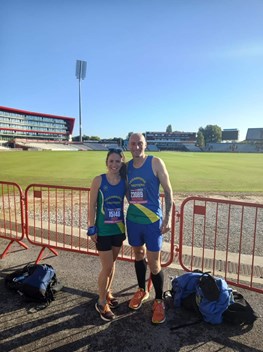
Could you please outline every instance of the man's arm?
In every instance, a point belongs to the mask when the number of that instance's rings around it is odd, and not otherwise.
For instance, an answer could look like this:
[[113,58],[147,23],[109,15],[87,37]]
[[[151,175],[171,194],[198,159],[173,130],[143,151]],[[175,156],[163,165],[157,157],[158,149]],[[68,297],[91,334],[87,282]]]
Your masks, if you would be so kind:
[[153,170],[156,175],[159,179],[159,180],[164,192],[165,202],[165,212],[163,220],[162,229],[162,233],[165,233],[170,230],[170,223],[172,207],[173,199],[173,194],[171,185],[169,175],[164,162],[160,159],[158,158],[154,158],[153,161]]

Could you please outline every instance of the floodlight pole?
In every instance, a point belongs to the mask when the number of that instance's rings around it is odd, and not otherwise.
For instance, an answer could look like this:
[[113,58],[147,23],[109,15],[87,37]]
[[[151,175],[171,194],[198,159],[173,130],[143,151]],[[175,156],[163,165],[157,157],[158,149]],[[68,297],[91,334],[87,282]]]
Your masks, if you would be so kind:
[[82,142],[82,119],[81,102],[81,79],[84,80],[86,73],[87,62],[85,61],[77,60],[76,63],[76,77],[79,81],[79,141]]
[[82,114],[81,107],[81,81],[79,77],[79,141],[82,142],[82,117],[81,112]]

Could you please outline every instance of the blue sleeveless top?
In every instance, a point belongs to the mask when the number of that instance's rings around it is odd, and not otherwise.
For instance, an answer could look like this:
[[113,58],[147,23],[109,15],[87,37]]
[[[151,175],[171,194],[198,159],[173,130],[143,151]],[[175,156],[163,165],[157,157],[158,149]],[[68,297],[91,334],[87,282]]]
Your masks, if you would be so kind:
[[153,156],[147,156],[147,157],[143,165],[139,168],[134,168],[133,164],[133,160],[129,161],[127,170],[128,186],[128,194],[129,206],[127,212],[127,219],[133,222],[141,224],[148,224],[153,223],[157,221],[162,218],[162,214],[160,200],[160,196],[159,192],[160,184],[158,177],[155,176],[152,167],[152,162]]
[[97,202],[96,225],[98,229],[98,236],[116,235],[120,234],[125,233],[124,216],[124,198],[126,191],[126,187],[125,180],[121,179],[117,185],[111,185],[107,179],[106,174],[101,174],[102,179],[98,194]]

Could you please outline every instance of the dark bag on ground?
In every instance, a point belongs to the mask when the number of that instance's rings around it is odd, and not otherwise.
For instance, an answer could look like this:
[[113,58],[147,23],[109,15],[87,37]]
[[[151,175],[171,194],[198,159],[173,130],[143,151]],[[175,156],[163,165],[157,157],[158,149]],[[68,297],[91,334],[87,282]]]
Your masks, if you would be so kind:
[[[213,324],[220,324],[223,322],[228,322],[232,324],[251,324],[256,320],[257,315],[242,295],[234,291],[229,287],[224,279],[212,276],[208,273],[204,273],[196,269],[195,271],[186,273],[171,280],[172,288],[170,292],[173,299],[174,307],[182,307],[193,312],[198,315],[199,319],[195,323],[203,321]],[[183,324],[176,328],[194,324],[190,323],[188,324]]]
[[226,323],[233,325],[249,325],[254,323],[255,321],[259,316],[258,315],[243,296],[243,295],[237,292],[238,291],[233,291],[234,303],[230,304],[228,308],[223,314],[223,321]]
[[23,268],[16,271],[10,274],[5,277],[5,283],[6,287],[12,290],[16,291],[24,296],[27,301],[34,301],[48,304],[54,300],[54,294],[62,289],[63,285],[61,283],[57,278],[55,270],[51,265],[47,264],[29,264]]

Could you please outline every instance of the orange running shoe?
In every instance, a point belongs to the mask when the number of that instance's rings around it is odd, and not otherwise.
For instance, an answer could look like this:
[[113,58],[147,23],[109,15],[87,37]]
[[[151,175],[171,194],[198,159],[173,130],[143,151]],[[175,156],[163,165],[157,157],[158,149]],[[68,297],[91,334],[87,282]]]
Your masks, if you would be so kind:
[[132,298],[129,303],[129,308],[134,309],[132,310],[137,310],[141,307],[142,303],[148,299],[149,295],[149,293],[141,288],[139,288]]
[[163,300],[157,299],[154,302],[153,306],[153,310],[152,323],[155,324],[159,324],[164,322],[166,318],[165,315],[165,306]]

